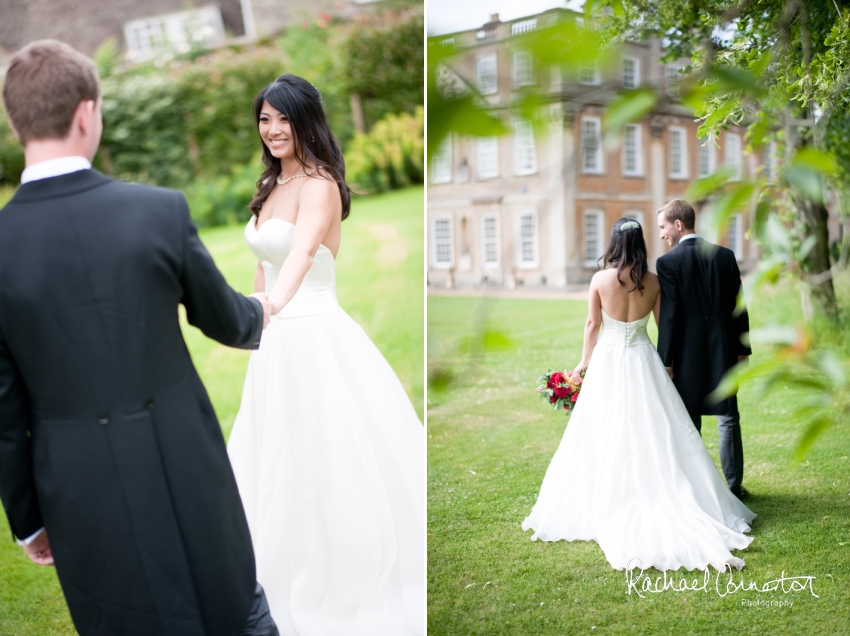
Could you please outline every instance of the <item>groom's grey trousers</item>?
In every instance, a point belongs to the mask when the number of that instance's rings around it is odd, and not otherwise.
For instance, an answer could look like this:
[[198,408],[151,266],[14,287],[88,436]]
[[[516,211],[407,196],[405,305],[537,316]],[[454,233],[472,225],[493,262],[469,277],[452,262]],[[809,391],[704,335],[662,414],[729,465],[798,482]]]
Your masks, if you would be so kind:
[[[741,487],[744,467],[742,441],[740,425],[740,415],[735,401],[733,413],[726,415],[718,415],[719,450],[722,468],[729,487],[734,491]],[[701,434],[701,415],[690,414],[697,430]]]
[[279,632],[274,621],[271,616],[266,597],[263,588],[257,583],[251,611],[246,624],[237,636],[279,636]]

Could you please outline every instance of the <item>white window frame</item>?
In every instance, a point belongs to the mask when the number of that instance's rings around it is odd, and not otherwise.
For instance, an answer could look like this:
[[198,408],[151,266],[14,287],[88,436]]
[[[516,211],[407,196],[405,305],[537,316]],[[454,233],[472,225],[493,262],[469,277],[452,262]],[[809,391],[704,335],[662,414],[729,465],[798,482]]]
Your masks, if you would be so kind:
[[[640,58],[628,55],[623,55],[621,59],[621,79],[624,89],[635,89],[639,87],[641,82],[640,63]],[[626,69],[626,65],[627,61],[633,63],[633,77],[631,82],[627,82]]]
[[[744,256],[743,216],[739,214],[729,216],[729,224],[727,230],[727,243],[729,247],[735,255],[737,261],[742,261]],[[734,229],[734,234],[731,233]],[[733,235],[734,237],[734,245],[733,242]]]
[[665,79],[667,91],[667,94],[672,97],[679,97],[679,90],[678,85],[683,76],[679,72],[680,68],[676,66],[666,66],[666,75]]
[[[515,119],[513,122],[514,164],[514,172],[516,176],[523,176],[537,173],[537,155],[536,142],[532,122],[521,119]],[[524,152],[528,152],[531,160],[527,165],[524,161],[525,157]]]
[[[484,268],[495,268],[499,267],[501,258],[500,239],[501,241],[499,218],[498,214],[486,214],[481,217],[481,261]],[[488,245],[492,245],[495,252],[495,260],[491,261],[487,261]],[[487,237],[487,222],[492,221],[493,223],[494,237]]]
[[[527,51],[515,51],[512,56],[513,84],[515,88],[532,85],[534,83],[533,70],[533,58],[531,53]],[[528,76],[521,78],[520,71]]]
[[698,155],[697,178],[703,178],[709,176],[715,172],[716,168],[716,149],[713,137],[705,137],[698,140]]
[[[598,62],[594,61],[591,65],[581,64],[579,68],[578,83],[584,85],[590,85],[595,86],[600,84],[601,82],[599,67]],[[584,73],[592,72],[592,77]]]
[[433,155],[429,172],[430,184],[439,184],[450,183],[452,180],[452,155],[453,145],[452,134],[449,132],[440,144]]
[[[495,178],[499,176],[499,137],[480,137],[476,139],[477,161],[477,175],[479,180]],[[491,158],[493,159],[488,159],[488,153]]]
[[[605,251],[605,240],[604,211],[596,209],[587,209],[583,211],[582,222],[582,238],[584,257],[584,267],[598,268],[598,259],[604,255]],[[592,254],[588,242],[588,219],[589,217],[594,219],[595,228],[598,234],[596,249]]]
[[[523,212],[517,215],[517,267],[521,269],[535,269],[539,267],[539,226],[537,213],[533,211]],[[523,219],[530,218],[533,231],[533,236],[530,241],[533,248],[533,259],[529,260],[524,260],[523,250],[525,242],[523,235]]]
[[723,140],[725,166],[734,170],[730,178],[731,181],[740,181],[743,177],[743,153],[742,142],[740,134],[725,132]]
[[771,140],[763,145],[763,173],[768,183],[771,184],[775,183],[777,179],[776,171],[778,166],[776,152],[776,142]]
[[[583,116],[581,120],[580,136],[581,150],[582,172],[585,174],[604,174],[604,159],[601,136],[601,118],[593,116]],[[595,159],[596,165],[593,167],[588,167],[587,159],[590,156],[587,151],[585,141],[588,136],[586,133],[586,124],[592,124],[595,130],[595,142],[596,146],[595,153]]]
[[[477,59],[476,70],[477,84],[479,91],[482,95],[494,94],[498,92],[498,64],[496,52],[491,54],[483,55]],[[486,67],[492,63],[492,73],[488,75]]]
[[[434,267],[440,269],[451,269],[454,265],[454,241],[453,220],[453,216],[437,216],[432,219],[431,235],[432,241],[432,262]],[[445,261],[439,261],[440,245],[447,245],[449,258]],[[448,233],[447,239],[440,241],[442,237],[438,237],[438,226],[444,223]]]
[[[688,179],[688,161],[686,128],[679,126],[670,126],[668,129],[668,147],[669,169],[668,174],[671,179]],[[679,171],[674,171],[673,158],[674,138],[674,133],[678,133],[679,141],[679,146],[678,150],[680,159]]]
[[[622,150],[622,172],[624,176],[643,176],[642,134],[642,128],[641,124],[627,124],[624,128]],[[628,140],[630,132],[633,133],[634,143],[634,166],[629,167],[628,162]]]
[[632,219],[636,221],[641,225],[642,230],[644,233],[646,229],[644,225],[644,212],[641,210],[626,210],[623,215],[624,218],[628,218]]

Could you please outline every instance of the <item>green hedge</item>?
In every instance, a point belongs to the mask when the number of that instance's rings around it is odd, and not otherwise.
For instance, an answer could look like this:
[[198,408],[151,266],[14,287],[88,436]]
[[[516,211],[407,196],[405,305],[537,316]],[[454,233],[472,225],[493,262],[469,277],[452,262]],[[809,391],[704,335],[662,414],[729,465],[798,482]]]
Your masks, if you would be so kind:
[[349,145],[346,154],[347,181],[355,186],[358,190],[373,193],[402,188],[424,181],[424,109],[420,106],[415,111],[413,116],[403,113],[396,115],[389,115],[377,123],[368,134],[357,134]]
[[[229,183],[240,192],[245,191],[243,168],[258,159],[260,147],[250,103],[257,92],[281,73],[294,73],[305,77],[320,89],[332,129],[346,150],[355,137],[349,94],[359,92],[368,124],[393,113],[410,111],[423,102],[423,26],[421,6],[389,7],[369,11],[352,23],[339,21],[292,28],[277,38],[248,47],[232,46],[207,54],[160,60],[155,63],[121,70],[122,60],[114,41],[106,42],[94,56],[101,72],[104,103],[104,133],[101,150],[95,160],[96,167],[121,179],[192,189],[194,200],[221,201],[226,196],[212,192]],[[0,111],[0,184],[17,185],[23,165],[23,154]],[[228,213],[201,213],[202,222],[213,224],[229,217]],[[407,183],[406,178],[393,174],[386,183]],[[416,170],[407,166],[403,174],[416,174]],[[370,80],[370,70],[379,81]]]

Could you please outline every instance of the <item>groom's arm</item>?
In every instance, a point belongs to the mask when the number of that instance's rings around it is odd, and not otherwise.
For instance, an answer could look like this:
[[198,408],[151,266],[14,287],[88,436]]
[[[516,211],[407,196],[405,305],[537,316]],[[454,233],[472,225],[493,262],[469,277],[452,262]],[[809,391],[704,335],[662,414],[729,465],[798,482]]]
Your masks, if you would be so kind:
[[0,496],[13,536],[19,539],[29,538],[44,526],[37,498],[33,473],[32,450],[30,434],[30,411],[25,387],[19,371],[2,333],[0,333]]
[[180,193],[178,204],[180,209],[181,231],[183,239],[183,251],[181,281],[183,288],[182,303],[186,309],[188,322],[199,329],[208,337],[228,346],[246,349],[257,348],[264,324],[264,305],[258,298],[247,298],[230,288],[198,236],[197,228],[191,219],[185,199]]
[[[739,359],[751,355],[752,351],[750,346],[743,343],[741,339],[743,335],[749,333],[749,322],[747,309],[745,307],[740,314],[735,318],[736,338]],[[742,290],[742,284],[740,272],[736,261],[733,259],[733,283],[730,288],[735,290],[735,296],[733,300],[733,307],[737,305],[737,300]]]
[[656,270],[661,288],[660,320],[658,322],[658,340],[657,349],[665,367],[673,367],[673,361],[674,341],[677,331],[680,314],[681,297],[677,279],[665,259],[659,258],[656,262]]

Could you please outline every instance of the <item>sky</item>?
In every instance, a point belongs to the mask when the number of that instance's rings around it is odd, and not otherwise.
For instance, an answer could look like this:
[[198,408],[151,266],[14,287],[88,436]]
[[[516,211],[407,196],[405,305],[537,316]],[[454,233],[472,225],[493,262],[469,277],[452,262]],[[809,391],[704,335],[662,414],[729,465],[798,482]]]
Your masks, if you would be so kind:
[[501,21],[507,21],[542,12],[548,9],[562,7],[580,10],[585,0],[427,0],[426,9],[428,36],[434,36],[476,28],[489,21],[490,14],[499,13]]

